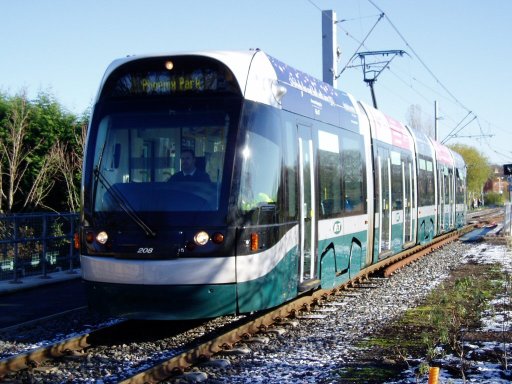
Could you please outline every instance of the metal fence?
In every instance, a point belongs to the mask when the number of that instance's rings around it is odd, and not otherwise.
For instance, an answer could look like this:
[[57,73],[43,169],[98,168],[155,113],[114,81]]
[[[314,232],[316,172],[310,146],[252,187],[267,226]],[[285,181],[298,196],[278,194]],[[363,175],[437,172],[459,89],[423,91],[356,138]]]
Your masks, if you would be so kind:
[[79,253],[74,247],[73,237],[78,226],[79,218],[78,213],[41,213],[39,214],[24,214],[0,215],[0,280],[9,280],[14,283],[22,281],[23,277],[37,275],[44,277],[55,271],[72,271],[79,266]]

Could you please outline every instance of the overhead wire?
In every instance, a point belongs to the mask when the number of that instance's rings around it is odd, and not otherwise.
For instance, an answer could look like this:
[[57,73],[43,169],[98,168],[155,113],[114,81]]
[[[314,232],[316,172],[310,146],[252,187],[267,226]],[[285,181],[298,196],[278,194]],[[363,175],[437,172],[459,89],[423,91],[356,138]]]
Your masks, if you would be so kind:
[[471,113],[471,111],[469,111],[459,122],[445,137],[441,142],[443,143],[447,141],[447,140],[453,136],[453,132],[458,129],[458,128]]
[[[385,16],[384,13],[381,13],[378,19],[374,24],[357,48],[355,52],[352,57],[348,60],[346,65],[345,66],[335,77],[335,79],[338,79],[348,66],[353,60],[357,55],[362,46],[364,46],[365,41],[366,41],[377,25],[382,19]],[[334,23],[337,24],[337,22]]]
[[[386,13],[385,16],[388,21],[390,25],[404,43],[418,60],[424,68],[435,80],[441,87],[446,91],[459,106],[467,111],[471,110],[463,104],[459,100],[439,79],[433,72],[426,64],[418,54],[401,33],[393,23],[389,17]],[[384,12],[371,0],[366,0],[371,4],[380,12]]]
[[[460,131],[466,127],[471,123],[476,120],[478,124],[482,138],[488,137],[484,133],[481,126],[478,122],[478,116],[475,114],[456,97],[440,80],[409,43],[398,29],[394,24],[387,14],[385,14],[381,8],[375,4],[374,0],[368,0],[368,2],[380,12],[384,14],[387,21],[403,42],[417,59],[427,72],[433,77],[436,82],[451,98],[457,105],[468,112],[468,116],[473,114],[473,118],[467,123],[462,126],[457,132],[452,135],[454,131],[459,125],[456,126],[444,140],[443,142],[447,141],[451,138],[456,136]],[[486,143],[490,146],[487,140],[486,139]]]
[[[477,115],[473,115],[473,118],[468,122],[461,127],[454,133],[450,135],[448,135],[440,142],[443,143],[443,144],[450,140],[451,138],[458,137],[458,133],[460,132],[467,126],[476,119],[477,119]],[[471,112],[470,110],[470,113],[466,116],[469,116]],[[452,131],[453,133],[453,130]]]
[[322,9],[311,0],[305,0],[307,1],[313,6],[316,8],[321,12],[323,11]]
[[[466,106],[444,85],[423,60],[405,38],[391,20],[387,14],[385,14],[386,19],[397,34],[401,38],[405,45],[409,48],[412,53],[418,60],[427,72],[433,77],[436,82],[452,99],[457,105],[463,109],[468,112],[468,115],[474,115],[473,119],[456,132],[458,133],[472,122],[476,120],[480,131],[481,138],[485,140],[486,145],[494,152],[497,153],[495,149],[491,145],[487,139],[489,136],[484,133],[481,124],[479,123],[478,116],[473,112]],[[380,13],[384,12],[375,3],[373,0],[368,0],[369,3],[376,8]]]
[[[419,80],[414,76],[408,77],[415,83],[419,84],[433,94],[437,95],[440,98],[457,106],[452,99],[447,97],[443,94]],[[429,98],[416,87],[412,83],[410,84],[408,83],[399,76],[394,70],[390,69],[391,73],[395,75],[398,79],[411,89],[421,98],[428,104],[432,104],[432,100],[433,99]],[[457,120],[450,115],[441,107],[439,107],[440,117],[437,119],[445,119],[449,120],[458,126]],[[432,118],[435,119],[434,115]]]
[[421,98],[428,103],[432,102],[431,101],[431,100],[427,98],[424,94],[420,93],[417,89],[412,86],[413,85],[408,83],[394,71],[390,68],[387,69],[390,71],[391,75],[392,74],[400,81],[406,86],[408,87],[414,92]]
[[[357,43],[358,46],[355,52],[347,62],[336,78],[339,78],[346,69],[360,66],[350,66],[361,47],[366,47],[366,42],[382,18],[386,19],[391,27],[400,38],[408,49],[435,81],[448,97],[425,84],[415,77],[411,75],[410,79],[416,82],[446,100],[455,104],[467,112],[467,115],[457,123],[444,140],[456,131],[455,135],[458,134],[471,123],[475,121],[477,122],[481,136],[487,146],[494,152],[500,155],[510,157],[510,155],[505,155],[492,148],[490,143],[487,139],[489,135],[485,134],[478,116],[473,112],[457,98],[429,67],[394,24],[387,14],[372,0],[367,0],[379,13],[377,22],[373,25],[362,41],[353,36],[349,31],[341,26],[341,22],[356,20],[360,20],[362,18],[342,19],[337,21],[332,20],[338,30],[342,31],[345,35]],[[388,68],[395,77],[405,84],[423,99],[427,102],[432,102],[426,96],[404,80],[394,71]],[[311,0],[306,0],[319,11],[323,13],[323,10]],[[455,122],[456,120],[444,112],[443,117]],[[459,128],[462,123],[471,115],[474,117],[460,128]],[[370,18],[376,16],[367,16],[364,18]]]
[[[335,78],[338,79],[343,74],[346,69],[353,68],[359,68],[363,64],[354,65],[350,65],[358,55],[359,50],[363,47],[368,50],[370,50],[365,44],[368,39],[382,19],[386,16],[384,12],[379,9],[380,14],[376,15],[365,16],[358,18],[343,19],[337,20],[332,20],[333,24],[348,37],[358,44],[354,54],[347,61],[343,68]],[[372,18],[377,18],[376,21],[366,34],[364,38],[361,41],[354,36],[346,29],[341,26],[341,22],[351,21]],[[388,66],[386,69],[390,70],[399,80],[408,86],[422,98],[428,102],[432,102],[423,95],[404,80],[397,74],[391,70]],[[408,100],[404,99],[402,95],[396,93],[389,88],[382,84],[382,86],[397,97],[407,103]],[[323,10],[311,0],[306,0],[312,5],[321,12],[323,12]]]

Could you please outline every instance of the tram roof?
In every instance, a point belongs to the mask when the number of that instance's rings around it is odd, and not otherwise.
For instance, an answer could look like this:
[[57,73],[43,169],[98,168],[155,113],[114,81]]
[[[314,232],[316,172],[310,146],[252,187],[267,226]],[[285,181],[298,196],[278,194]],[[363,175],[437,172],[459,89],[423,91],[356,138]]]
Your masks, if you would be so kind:
[[230,69],[235,77],[246,99],[266,104],[276,108],[283,109],[317,120],[354,131],[359,132],[359,122],[355,106],[356,102],[352,96],[280,61],[260,50],[248,50],[246,51],[202,51],[167,53],[128,56],[113,61],[107,69],[102,81],[101,88],[111,73],[117,68],[132,61],[143,59],[160,57],[193,56],[208,57],[220,61]]
[[434,148],[430,140],[427,135],[423,132],[417,129],[407,126],[411,134],[416,145],[416,150],[419,154],[427,157],[428,158],[434,158]]
[[413,137],[407,128],[399,121],[385,114],[381,111],[361,102],[361,104],[366,112],[368,117],[371,121],[372,132],[371,132],[373,139],[392,145],[392,146],[413,152],[414,150],[413,141]]
[[452,154],[454,153],[454,152],[450,150],[450,149],[439,142],[431,138],[429,138],[433,145],[435,149],[436,154],[436,158],[438,162],[447,166],[452,167],[454,166],[454,159]]

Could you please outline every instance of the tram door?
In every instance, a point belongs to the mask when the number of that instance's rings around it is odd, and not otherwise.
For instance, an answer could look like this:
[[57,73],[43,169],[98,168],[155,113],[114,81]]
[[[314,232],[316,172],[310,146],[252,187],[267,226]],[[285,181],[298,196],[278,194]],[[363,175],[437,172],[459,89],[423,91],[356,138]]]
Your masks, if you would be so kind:
[[449,223],[448,225],[450,230],[451,229],[455,227],[455,179],[454,181],[455,175],[452,169],[449,169],[448,184],[448,197],[447,202],[449,205],[448,219]]
[[403,244],[408,245],[411,243],[415,243],[415,231],[413,231],[413,224],[412,213],[414,201],[414,196],[412,180],[413,180],[412,165],[413,167],[410,157],[405,157],[405,161],[402,162],[403,188],[404,204],[404,216],[403,239]]
[[379,228],[377,241],[379,258],[388,256],[388,253],[391,249],[391,211],[392,207],[391,202],[391,164],[389,150],[379,147],[378,149],[377,164],[376,168],[378,172],[376,176],[377,180],[377,194],[378,192],[377,206],[378,222]]
[[300,204],[300,226],[299,224],[300,246],[299,283],[303,290],[309,289],[310,283],[317,279],[316,251],[316,230],[315,191],[314,184],[315,176],[314,149],[312,137],[311,128],[306,126],[298,125],[299,174]]
[[447,218],[445,214],[446,207],[448,203],[449,197],[449,185],[447,171],[444,166],[440,165],[438,167],[438,183],[439,187],[438,192],[439,197],[438,220],[438,232],[441,233],[445,232],[448,224],[446,221]]

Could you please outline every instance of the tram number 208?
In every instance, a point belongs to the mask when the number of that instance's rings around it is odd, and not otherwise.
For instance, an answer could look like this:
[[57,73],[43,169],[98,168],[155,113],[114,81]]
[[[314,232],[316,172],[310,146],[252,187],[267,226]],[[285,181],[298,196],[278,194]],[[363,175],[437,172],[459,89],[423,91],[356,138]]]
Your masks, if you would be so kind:
[[138,254],[151,254],[153,252],[153,248],[138,248],[137,253]]

